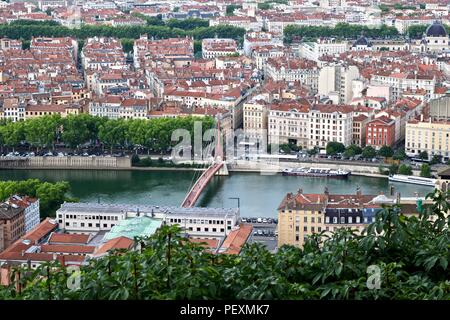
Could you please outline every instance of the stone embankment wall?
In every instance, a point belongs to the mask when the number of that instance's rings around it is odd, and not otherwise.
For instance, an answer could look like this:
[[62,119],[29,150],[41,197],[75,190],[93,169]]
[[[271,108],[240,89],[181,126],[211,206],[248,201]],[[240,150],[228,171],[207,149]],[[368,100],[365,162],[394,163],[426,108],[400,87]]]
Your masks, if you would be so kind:
[[[296,168],[305,167],[339,169],[350,171],[352,174],[379,177],[388,177],[380,174],[379,168],[380,164],[375,164],[369,163],[365,164],[355,163],[351,164],[347,163],[338,163],[306,162],[281,162],[277,163],[273,162],[261,162],[237,160],[239,161],[228,162],[228,168],[230,171],[255,172],[269,173],[280,172],[284,169],[289,168]],[[413,175],[419,175],[419,170],[413,170]]]
[[66,157],[38,157],[22,158],[0,157],[0,168],[3,169],[105,169],[131,169],[131,158],[127,157],[92,157],[70,156]]

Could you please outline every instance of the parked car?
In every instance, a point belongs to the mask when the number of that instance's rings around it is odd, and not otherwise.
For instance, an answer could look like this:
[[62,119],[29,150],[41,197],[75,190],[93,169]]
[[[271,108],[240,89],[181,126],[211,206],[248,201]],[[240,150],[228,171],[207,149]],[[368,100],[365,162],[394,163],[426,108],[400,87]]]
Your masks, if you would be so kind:
[[243,222],[247,222],[247,219],[245,218],[241,218],[242,223]]
[[257,218],[257,223],[262,223],[262,218]]
[[262,223],[267,223],[267,219],[265,218],[263,218],[262,221]]

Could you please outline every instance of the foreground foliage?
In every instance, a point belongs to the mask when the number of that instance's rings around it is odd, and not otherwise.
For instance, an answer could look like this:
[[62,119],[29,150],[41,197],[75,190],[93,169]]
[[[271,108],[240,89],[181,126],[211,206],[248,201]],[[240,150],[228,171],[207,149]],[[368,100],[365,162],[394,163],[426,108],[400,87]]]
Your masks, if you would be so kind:
[[[67,272],[56,263],[46,264],[35,270],[22,269],[18,291],[13,286],[0,288],[0,299],[250,299],[450,299],[449,245],[450,241],[448,226],[449,218],[444,214],[449,211],[448,195],[437,192],[429,195],[434,201],[433,205],[422,211],[419,217],[406,217],[400,214],[397,207],[387,207],[378,214],[375,222],[368,226],[364,235],[357,235],[350,230],[341,229],[329,237],[319,234],[309,237],[303,249],[284,245],[274,255],[258,244],[247,245],[239,255],[215,255],[205,252],[203,248],[180,237],[180,228],[164,226],[149,239],[137,239],[140,249],[136,251],[118,252],[97,260],[91,260],[88,266],[82,267],[80,290],[69,290],[66,284],[70,280]],[[368,289],[369,265],[380,269],[380,289]],[[432,214],[435,218],[434,222],[428,219]],[[18,272],[11,279],[18,280]]]

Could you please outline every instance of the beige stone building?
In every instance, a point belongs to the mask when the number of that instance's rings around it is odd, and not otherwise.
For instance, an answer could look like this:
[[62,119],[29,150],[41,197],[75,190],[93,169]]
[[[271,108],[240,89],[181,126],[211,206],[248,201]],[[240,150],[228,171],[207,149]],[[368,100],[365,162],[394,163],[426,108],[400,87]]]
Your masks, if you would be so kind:
[[[301,188],[295,193],[288,193],[283,199],[278,208],[278,247],[284,245],[303,246],[307,237],[311,235],[323,232],[328,234],[342,228],[353,229],[360,234],[370,223],[375,222],[377,213],[383,210],[383,205],[393,205],[398,203],[400,206],[401,213],[408,216],[413,215],[418,215],[418,205],[419,199],[425,208],[433,203],[421,197],[400,198],[400,194],[394,194],[394,189],[391,196],[379,195],[363,195],[358,187],[355,194],[330,194],[326,188],[323,194],[312,194],[304,193]],[[450,179],[450,173],[447,172],[448,176],[442,176]],[[433,220],[433,216],[429,219]]]
[[435,155],[441,155],[444,161],[449,160],[450,154],[450,122],[444,121],[430,121],[432,120],[425,121],[411,120],[406,125],[405,152],[410,156],[418,156],[421,152],[426,151],[431,159]]
[[339,142],[347,146],[351,144],[353,139],[353,112],[354,110],[352,106],[344,105],[321,105],[317,104],[310,109],[309,116],[309,135],[308,148],[312,148],[316,147],[324,149],[329,141]]
[[288,193],[284,198],[278,208],[278,246],[286,245],[303,246],[307,236],[324,231],[332,232],[339,228],[349,228],[362,231],[367,224],[372,222],[377,211],[381,208],[378,197],[374,195],[362,195],[359,188],[355,194],[341,195],[337,194],[333,195],[329,194],[327,190],[322,194],[306,194],[300,188],[296,194]]
[[309,105],[294,101],[290,102],[285,102],[271,105],[270,108],[268,118],[268,143],[270,144],[274,143],[285,144],[292,143],[307,149],[308,141],[309,117]]
[[251,101],[243,104],[243,127],[246,134],[250,137],[255,138],[259,138],[267,135],[267,128],[268,108],[269,110],[268,104],[263,100],[259,99],[255,99]]

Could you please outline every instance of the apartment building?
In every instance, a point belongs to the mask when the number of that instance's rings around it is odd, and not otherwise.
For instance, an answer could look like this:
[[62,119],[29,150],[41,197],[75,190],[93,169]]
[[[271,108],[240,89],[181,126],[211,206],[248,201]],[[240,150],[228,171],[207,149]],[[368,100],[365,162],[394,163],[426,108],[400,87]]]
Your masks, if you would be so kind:
[[370,120],[370,118],[365,115],[361,114],[357,116],[354,116],[353,119],[352,144],[354,144],[358,146],[363,147],[366,145],[366,128],[367,124]]
[[237,27],[241,27],[246,29],[246,31],[257,31],[255,32],[261,31],[263,26],[263,22],[256,19],[255,17],[233,15],[235,16],[223,16],[215,17],[214,19],[210,19],[209,22],[210,26],[223,25],[229,25]]
[[437,99],[434,99],[429,102],[429,112],[430,118],[434,121],[450,121],[450,95],[446,95]]
[[395,120],[391,119],[386,116],[382,116],[367,122],[365,130],[366,139],[365,141],[366,145],[372,146],[376,149],[378,149],[385,145],[388,146],[393,146],[396,141],[395,138]]
[[24,213],[25,233],[30,231],[37,226],[40,222],[40,210],[39,206],[40,204],[39,199],[33,198],[26,196],[13,195],[8,199],[4,202],[10,205],[15,205],[20,208],[24,209]]
[[268,58],[265,71],[267,78],[277,81],[296,81],[309,88],[314,92],[317,92],[318,86],[319,69],[317,65],[314,61],[303,59],[296,59],[284,56],[277,58]]
[[1,203],[0,206],[0,219],[3,223],[3,245],[0,245],[0,247],[7,248],[18,239],[25,234],[25,220],[24,209],[15,204]]
[[32,37],[30,45],[30,49],[35,50],[39,50],[40,52],[51,53],[60,51],[64,51],[68,53],[75,61],[77,61],[78,53],[78,43],[75,39],[68,37],[61,37],[57,38],[47,37]]
[[[340,65],[327,65],[320,69],[318,81],[318,92],[320,96],[327,96],[332,99],[334,104],[343,104],[350,103],[353,97],[353,80],[358,79],[360,75],[358,67],[352,65],[348,66]],[[332,97],[336,97],[338,99],[333,99]]]
[[[426,91],[428,95],[434,94],[436,84],[436,80],[434,76],[426,74],[411,73],[405,72],[392,72],[384,73],[382,72],[377,74],[373,74],[371,78],[371,84],[391,87],[392,91],[389,98],[394,101],[398,99],[402,96],[403,92],[412,89],[422,89]],[[371,96],[375,96],[372,93]]]
[[189,65],[192,61],[194,57],[194,43],[193,39],[187,37],[183,38],[153,39],[149,39],[147,35],[142,35],[139,39],[135,40],[133,47],[134,67],[137,68],[145,68],[149,64],[151,60],[160,59],[164,59],[172,62],[179,66]]
[[326,55],[334,55],[342,53],[348,51],[350,48],[350,44],[346,41],[339,42],[334,39],[319,39],[314,42],[304,42],[300,44],[299,51],[300,57],[315,61],[319,63],[320,58]]
[[25,119],[25,107],[26,107],[25,103],[19,102],[19,98],[6,98],[3,100],[2,113],[2,118],[15,122],[21,121]]
[[324,105],[318,104],[312,106],[309,112],[309,135],[308,148],[312,149],[313,147],[325,148],[328,142],[333,141],[343,143],[346,147],[352,143],[353,119],[353,107],[346,105]]
[[272,103],[270,106],[268,117],[268,143],[271,144],[277,143],[282,144],[294,144],[306,148],[308,147],[309,129],[309,115],[310,107],[308,103],[302,103],[295,101],[288,102]]
[[258,70],[260,70],[264,72],[266,72],[265,68],[267,63],[268,59],[273,58],[277,58],[282,57],[285,55],[284,48],[281,44],[276,46],[272,45],[268,45],[266,46],[257,46],[252,48],[251,56],[255,63]]
[[245,133],[248,137],[255,138],[259,138],[263,135],[266,135],[267,126],[267,122],[269,107],[265,100],[259,99],[263,97],[257,96],[250,101],[243,104],[243,126]]
[[267,32],[248,32],[245,34],[243,46],[244,54],[251,57],[253,48],[270,46],[274,47],[283,46],[283,42],[281,37],[278,37],[271,33]]
[[233,55],[233,54],[237,53],[237,44],[234,39],[222,38],[208,38],[202,40],[202,55],[203,59],[212,59],[221,56]]
[[123,51],[121,43],[118,39],[102,37],[95,37],[93,38],[88,38],[81,52],[81,62],[83,69],[98,70],[123,70],[127,69],[125,54]]
[[89,102],[89,114],[96,116],[105,117],[112,119],[117,119],[121,118],[126,119],[147,119],[148,117],[149,106],[148,105],[149,101],[145,99],[127,98],[123,98],[119,96],[111,95],[106,95],[108,96],[96,98]]
[[69,115],[76,115],[81,113],[81,109],[79,105],[67,105],[45,104],[38,104],[34,105],[26,105],[24,108],[24,115],[23,120],[25,120],[43,116],[50,115],[59,115],[62,117],[66,117]]
[[429,119],[426,121],[412,120],[406,123],[405,152],[412,157],[417,157],[422,151],[426,151],[431,159],[435,155],[442,156],[443,160],[446,161],[450,159],[450,123],[447,121],[434,121]]
[[326,188],[323,194],[312,194],[304,193],[302,189],[298,189],[297,193],[288,193],[283,199],[278,207],[278,246],[286,245],[303,246],[307,236],[324,231],[332,232],[340,228],[349,228],[360,231],[368,224],[374,221],[374,217],[377,211],[381,209],[381,203],[385,203],[384,197],[378,197],[375,195],[363,195],[358,188],[356,194],[330,194]]

